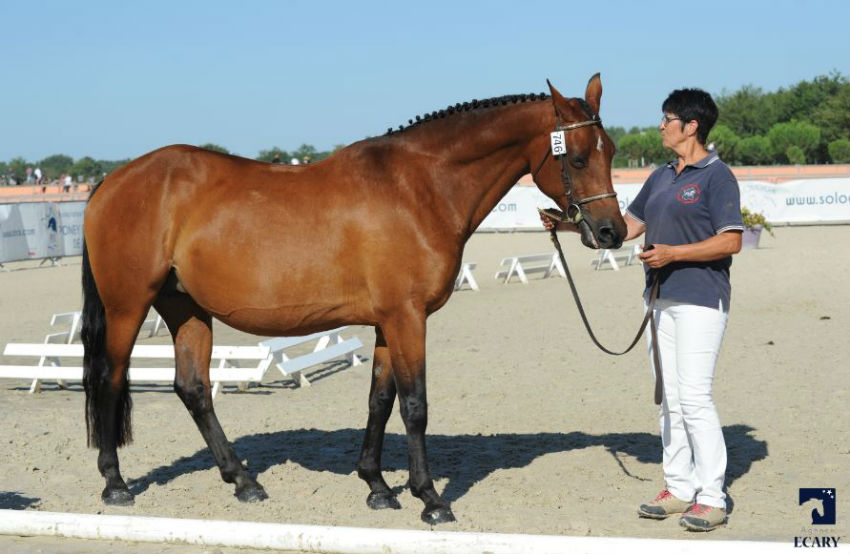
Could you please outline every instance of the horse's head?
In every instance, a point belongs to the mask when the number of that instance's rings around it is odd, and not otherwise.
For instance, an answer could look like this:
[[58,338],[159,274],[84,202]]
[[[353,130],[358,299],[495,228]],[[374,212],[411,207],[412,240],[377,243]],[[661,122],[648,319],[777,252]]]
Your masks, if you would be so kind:
[[540,190],[555,201],[558,206],[580,230],[583,244],[592,248],[618,248],[626,235],[626,226],[621,214],[611,180],[611,164],[615,149],[613,142],[606,133],[598,116],[602,91],[601,79],[597,73],[588,82],[584,99],[564,97],[549,83],[554,111],[549,130],[558,133],[550,139],[548,131],[545,137],[545,153],[538,145],[544,145],[544,139],[536,141],[534,150],[530,155],[532,175]]

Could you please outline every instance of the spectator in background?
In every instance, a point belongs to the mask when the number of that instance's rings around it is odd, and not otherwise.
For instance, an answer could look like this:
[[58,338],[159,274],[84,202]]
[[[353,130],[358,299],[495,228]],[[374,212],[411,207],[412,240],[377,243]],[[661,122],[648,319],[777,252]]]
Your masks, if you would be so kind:
[[35,179],[35,183],[38,184],[42,184],[43,179],[42,170],[38,166],[34,169],[33,174]]
[[279,153],[277,152],[275,152],[271,161],[272,164],[280,164],[281,162],[281,158]]
[[303,165],[307,165],[311,163],[311,158],[309,155],[302,157],[302,163]]

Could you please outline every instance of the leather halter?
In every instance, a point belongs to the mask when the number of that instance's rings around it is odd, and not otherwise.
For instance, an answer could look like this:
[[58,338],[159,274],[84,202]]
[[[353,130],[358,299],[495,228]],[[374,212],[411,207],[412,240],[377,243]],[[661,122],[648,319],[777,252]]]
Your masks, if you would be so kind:
[[[616,192],[606,193],[592,196],[582,199],[576,198],[573,193],[566,160],[567,154],[559,155],[561,168],[561,179],[565,189],[564,195],[569,199],[569,205],[566,214],[560,219],[577,225],[584,219],[584,215],[581,206],[597,200],[614,197],[616,197]],[[555,127],[555,131],[569,131],[588,126],[601,126],[602,122],[598,115],[593,115],[591,119],[565,125],[561,124],[560,115],[556,113],[557,121]],[[536,181],[536,175],[548,158],[551,153],[551,149],[547,149],[543,158],[532,173],[532,178]]]

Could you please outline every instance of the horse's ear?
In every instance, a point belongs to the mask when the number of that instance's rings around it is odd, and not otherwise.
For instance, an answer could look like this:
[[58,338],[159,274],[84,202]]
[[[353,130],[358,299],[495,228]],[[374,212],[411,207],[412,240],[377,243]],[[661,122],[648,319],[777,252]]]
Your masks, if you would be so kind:
[[585,99],[594,114],[599,114],[602,91],[602,87],[600,75],[601,74],[597,73],[591,77],[587,85],[585,96]]
[[561,94],[551,83],[548,79],[546,81],[550,91],[551,96],[555,109],[558,110],[558,106],[566,104],[566,100]]

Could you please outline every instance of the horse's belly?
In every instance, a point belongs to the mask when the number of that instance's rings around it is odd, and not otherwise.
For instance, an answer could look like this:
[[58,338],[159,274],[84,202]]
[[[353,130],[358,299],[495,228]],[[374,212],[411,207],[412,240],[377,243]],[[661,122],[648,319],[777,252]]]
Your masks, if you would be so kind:
[[273,336],[295,335],[306,334],[322,330],[331,329],[348,323],[366,323],[352,316],[349,310],[327,305],[315,305],[307,307],[303,306],[275,308],[242,308],[225,315],[214,314],[216,318],[228,325],[244,332],[260,335]]
[[370,318],[364,307],[363,286],[359,286],[354,272],[333,270],[333,265],[305,262],[306,257],[282,259],[277,262],[250,260],[222,260],[222,253],[218,251],[217,256],[196,256],[191,265],[175,263],[175,269],[181,286],[203,309],[230,326],[253,334],[276,335],[325,329],[343,323],[368,323]]

